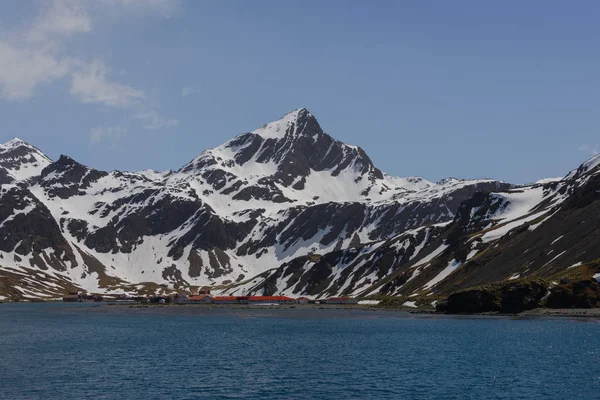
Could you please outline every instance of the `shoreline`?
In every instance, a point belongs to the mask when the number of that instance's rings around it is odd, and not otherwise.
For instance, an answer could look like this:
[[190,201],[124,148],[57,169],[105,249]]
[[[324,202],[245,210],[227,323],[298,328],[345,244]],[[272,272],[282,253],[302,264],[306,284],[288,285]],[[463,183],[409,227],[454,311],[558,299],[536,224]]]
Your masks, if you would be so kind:
[[516,314],[490,313],[460,314],[449,314],[437,312],[433,309],[418,309],[407,307],[381,307],[370,305],[327,305],[299,304],[291,305],[267,306],[240,304],[191,304],[179,305],[175,304],[167,305],[143,304],[113,304],[101,303],[96,307],[87,307],[79,309],[120,309],[158,311],[166,313],[191,311],[190,313],[201,311],[239,311],[243,310],[254,311],[287,311],[291,313],[298,311],[308,311],[317,313],[330,311],[335,312],[373,312],[383,314],[387,313],[415,317],[446,318],[491,317],[502,318],[525,318],[552,317],[575,318],[600,319],[600,308],[582,309],[558,309],[540,308],[526,311]]
[[[391,314],[414,317],[445,318],[467,318],[471,317],[502,318],[529,318],[550,317],[588,319],[600,319],[600,308],[580,309],[559,309],[539,308],[515,314],[504,314],[495,312],[466,314],[449,314],[437,312],[433,309],[421,309],[406,307],[381,307],[370,305],[355,305],[297,304],[273,305],[225,304],[169,304],[165,305],[140,303],[130,304],[112,304],[108,302],[99,302],[67,303],[60,301],[34,302],[26,301],[22,302],[6,302],[0,303],[0,307],[5,304],[25,306],[35,304],[62,304],[70,310],[83,311],[138,311],[157,312],[163,314],[200,314],[215,311],[219,312],[236,311],[267,311],[271,312],[286,311],[292,315],[295,311],[304,312],[313,312],[317,315],[326,312],[367,312],[378,313],[382,315]],[[88,306],[77,306],[85,303]]]
[[600,319],[600,308],[584,309],[556,309],[540,308],[526,311],[516,314],[490,313],[460,314],[449,314],[437,312],[433,309],[418,309],[407,307],[380,307],[369,305],[290,305],[271,306],[226,304],[226,305],[197,304],[175,305],[150,305],[146,304],[126,305],[110,305],[106,308],[122,308],[143,310],[162,309],[166,311],[177,310],[226,310],[237,311],[241,310],[256,311],[311,311],[316,313],[329,311],[338,312],[374,312],[382,314],[389,313],[413,317],[446,318],[493,317],[498,318],[528,318],[551,317],[574,318]]

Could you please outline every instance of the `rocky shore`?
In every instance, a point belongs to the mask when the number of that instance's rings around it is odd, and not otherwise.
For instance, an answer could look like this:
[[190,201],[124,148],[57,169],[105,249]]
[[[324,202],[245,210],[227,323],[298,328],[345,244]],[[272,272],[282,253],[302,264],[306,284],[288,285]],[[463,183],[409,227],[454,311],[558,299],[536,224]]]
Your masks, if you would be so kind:
[[496,318],[533,317],[552,317],[583,318],[596,319],[600,318],[600,308],[584,309],[580,308],[562,309],[538,308],[517,313],[504,313],[496,311],[471,313],[462,313],[450,314],[438,311],[432,308],[424,308],[418,309],[402,307],[386,307],[355,305],[292,305],[270,306],[242,305],[186,305],[182,306],[174,305],[113,305],[99,304],[91,307],[72,307],[73,311],[82,312],[139,313],[193,315],[226,315],[288,317],[342,318],[369,317],[396,317],[413,318],[417,317],[430,318],[453,318],[476,317]]
[[591,310],[600,307],[600,284],[594,279],[588,279],[574,280],[564,279],[559,282],[550,282],[539,279],[503,282],[473,288],[453,293],[444,301],[437,304],[436,311],[450,314],[471,314],[488,313],[517,314],[525,312],[532,312],[539,309],[548,310],[567,310],[578,309]]

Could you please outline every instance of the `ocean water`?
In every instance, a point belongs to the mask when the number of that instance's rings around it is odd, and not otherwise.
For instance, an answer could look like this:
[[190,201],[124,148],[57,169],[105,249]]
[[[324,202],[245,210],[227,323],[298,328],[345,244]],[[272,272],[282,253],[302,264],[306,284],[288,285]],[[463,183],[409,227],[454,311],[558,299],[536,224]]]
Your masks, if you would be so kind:
[[0,304],[0,399],[397,399],[600,399],[600,321],[567,319],[451,318],[417,317],[395,312],[320,310],[269,310],[209,309],[205,307],[173,307],[161,309],[138,309],[91,304]]

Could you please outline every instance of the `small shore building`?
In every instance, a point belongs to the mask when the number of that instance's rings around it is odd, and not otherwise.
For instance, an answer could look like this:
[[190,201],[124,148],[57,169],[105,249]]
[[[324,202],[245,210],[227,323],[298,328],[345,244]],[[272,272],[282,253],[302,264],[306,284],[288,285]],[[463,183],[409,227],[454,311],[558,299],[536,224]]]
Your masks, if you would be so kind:
[[191,296],[189,297],[187,302],[191,304],[211,304],[213,301],[213,297],[207,294],[203,294],[201,295],[197,295]]
[[173,301],[174,303],[181,304],[187,304],[189,301],[189,299],[187,295],[185,294],[178,294],[174,297]]
[[220,297],[216,297],[212,298],[213,304],[243,304],[245,303],[240,303],[239,298],[240,297],[230,296],[218,296]]
[[66,302],[79,302],[83,301],[83,299],[82,295],[78,292],[69,292],[67,295],[63,296],[63,301]]

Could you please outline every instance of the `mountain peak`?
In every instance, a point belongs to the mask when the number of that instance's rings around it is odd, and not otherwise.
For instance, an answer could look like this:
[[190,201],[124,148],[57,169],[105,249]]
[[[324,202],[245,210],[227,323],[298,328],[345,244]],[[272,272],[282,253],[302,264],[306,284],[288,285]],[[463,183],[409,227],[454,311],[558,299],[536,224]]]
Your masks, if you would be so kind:
[[292,111],[286,114],[286,116],[289,115],[299,116],[309,114],[311,114],[309,110],[303,107]]
[[25,157],[30,155],[35,154],[34,158],[39,158],[45,162],[43,163],[50,163],[51,161],[43,152],[36,147],[17,137],[14,137],[13,139],[3,144],[0,144],[0,153],[4,154],[4,157],[8,156],[13,157]]
[[13,139],[1,145],[0,145],[3,149],[8,150],[16,148],[21,146],[34,147],[17,137],[14,137]]
[[[300,108],[286,114],[280,119],[267,124],[260,128],[253,131],[252,133],[257,134],[266,139],[281,139],[288,135],[297,136],[305,132],[307,126],[316,127],[320,130],[320,127],[314,116],[305,108]],[[307,130],[312,131],[313,129]]]
[[16,137],[4,144],[0,144],[0,169],[4,171],[9,176],[12,181],[24,181],[36,176],[47,166],[51,163],[51,160],[37,148]]
[[308,109],[304,108],[299,108],[288,113],[281,118],[281,120],[295,121],[299,121],[304,120],[310,118],[315,118],[312,114]]

